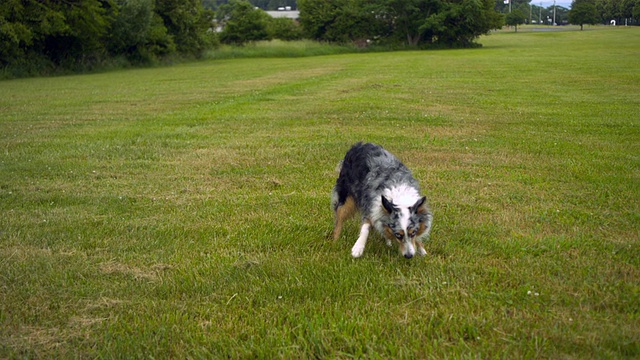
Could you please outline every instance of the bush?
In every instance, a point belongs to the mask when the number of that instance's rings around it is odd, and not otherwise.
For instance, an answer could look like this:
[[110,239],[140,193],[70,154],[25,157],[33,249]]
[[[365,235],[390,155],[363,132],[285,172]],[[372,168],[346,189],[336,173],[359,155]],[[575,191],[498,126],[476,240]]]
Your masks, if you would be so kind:
[[296,22],[291,19],[285,18],[272,18],[268,23],[268,32],[272,38],[277,39],[288,41],[299,40],[304,37],[302,29],[300,25]]
[[254,8],[252,4],[245,0],[231,0],[228,4],[220,7],[217,17],[219,23],[223,25],[223,29],[219,36],[222,43],[229,44],[243,45],[250,42],[265,40],[270,40],[271,36],[268,30],[269,22],[272,20],[270,16],[262,10]]

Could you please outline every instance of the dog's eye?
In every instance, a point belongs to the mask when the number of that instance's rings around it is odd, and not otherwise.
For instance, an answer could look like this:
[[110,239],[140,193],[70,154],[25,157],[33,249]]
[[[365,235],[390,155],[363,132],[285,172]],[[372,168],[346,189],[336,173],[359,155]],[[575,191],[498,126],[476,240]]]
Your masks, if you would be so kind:
[[416,232],[417,231],[413,230],[409,232],[409,236],[412,238],[415,237],[416,233]]
[[397,239],[402,240],[403,238],[403,234],[396,233],[394,234]]

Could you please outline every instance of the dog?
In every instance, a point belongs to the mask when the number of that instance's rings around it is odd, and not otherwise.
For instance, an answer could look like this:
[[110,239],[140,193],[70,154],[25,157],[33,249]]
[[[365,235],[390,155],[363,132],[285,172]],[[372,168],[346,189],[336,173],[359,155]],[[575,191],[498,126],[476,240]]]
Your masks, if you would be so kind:
[[399,159],[379,145],[359,142],[352,146],[338,166],[339,176],[332,192],[332,206],[335,216],[333,239],[337,240],[340,236],[344,222],[359,211],[362,217],[359,237],[351,249],[351,254],[355,259],[362,256],[371,227],[375,228],[386,240],[386,245],[391,246],[394,241],[399,244],[400,253],[409,260],[416,254],[423,256],[427,254],[422,243],[429,237],[432,225],[433,215],[429,207],[426,197],[421,195],[418,181],[414,179],[411,172]]

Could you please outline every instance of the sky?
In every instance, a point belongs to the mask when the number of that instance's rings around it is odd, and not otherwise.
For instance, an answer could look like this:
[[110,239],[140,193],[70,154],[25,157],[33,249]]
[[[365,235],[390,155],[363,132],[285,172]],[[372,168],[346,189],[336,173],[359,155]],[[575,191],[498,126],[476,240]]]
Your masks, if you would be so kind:
[[[554,5],[554,0],[531,0],[531,5],[542,6],[543,8],[547,8]],[[573,0],[556,0],[555,3],[557,6],[561,6],[565,8],[570,9],[572,1]]]
[[[531,0],[532,5],[537,5],[539,6],[541,2],[543,7],[546,8],[553,5],[553,0]],[[566,8],[570,8],[572,0],[556,0],[556,5],[565,7]]]

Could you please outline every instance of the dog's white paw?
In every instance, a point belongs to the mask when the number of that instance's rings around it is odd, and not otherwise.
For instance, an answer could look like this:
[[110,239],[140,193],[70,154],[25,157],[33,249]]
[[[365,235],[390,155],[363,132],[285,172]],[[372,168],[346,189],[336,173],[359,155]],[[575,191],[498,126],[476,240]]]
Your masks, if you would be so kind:
[[424,256],[428,254],[427,253],[426,251],[423,247],[419,247],[417,252],[420,256]]
[[392,243],[391,240],[387,239],[385,239],[386,243],[386,244],[388,247],[392,247]]
[[357,258],[361,257],[364,251],[364,246],[359,246],[361,245],[357,244],[353,246],[351,250],[352,257]]

